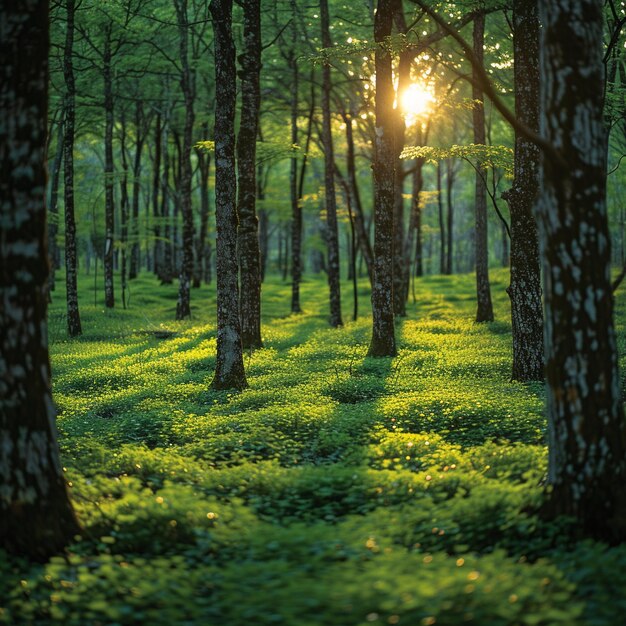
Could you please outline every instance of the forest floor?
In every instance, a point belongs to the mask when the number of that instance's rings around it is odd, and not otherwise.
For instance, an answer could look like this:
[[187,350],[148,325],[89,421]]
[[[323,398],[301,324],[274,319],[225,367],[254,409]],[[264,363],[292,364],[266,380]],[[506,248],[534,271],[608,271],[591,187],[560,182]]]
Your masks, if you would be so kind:
[[[0,559],[0,624],[116,625],[343,626],[374,624],[439,625],[618,626],[626,613],[626,546],[615,548],[576,539],[573,524],[567,519],[542,524],[531,511],[541,498],[547,460],[542,386],[510,383],[511,345],[506,271],[494,271],[495,323],[474,324],[474,276],[430,277],[418,280],[407,318],[397,323],[399,355],[396,359],[366,359],[371,319],[366,315],[336,331],[327,327],[327,290],[324,278],[307,278],[302,286],[303,315],[289,316],[289,285],[273,278],[264,285],[264,349],[244,356],[250,388],[240,393],[210,391],[216,349],[213,288],[193,291],[192,321],[173,322],[178,285],[161,286],[148,274],[131,283],[130,309],[107,311],[93,304],[93,277],[84,277],[80,286],[84,336],[71,342],[65,338],[64,293],[56,290],[50,312],[51,359],[63,461],[84,532],[65,555],[35,567],[17,559]],[[618,295],[618,337],[622,355],[626,353],[626,297]],[[343,283],[344,319],[349,319],[350,291]],[[361,289],[361,311],[369,311],[366,282]]]

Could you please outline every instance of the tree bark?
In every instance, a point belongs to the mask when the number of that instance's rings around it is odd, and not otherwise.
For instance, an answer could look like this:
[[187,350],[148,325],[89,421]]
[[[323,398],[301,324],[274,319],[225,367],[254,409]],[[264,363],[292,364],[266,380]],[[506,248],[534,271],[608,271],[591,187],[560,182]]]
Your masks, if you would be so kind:
[[368,354],[375,357],[395,356],[397,352],[395,338],[393,296],[393,246],[394,180],[395,158],[394,144],[395,126],[395,113],[393,109],[394,92],[392,77],[392,61],[390,51],[382,45],[391,34],[392,20],[392,0],[378,0],[374,26],[375,40],[377,44],[375,55],[376,85],[376,128],[373,165],[374,183],[375,234],[374,241],[374,282],[371,295],[373,319],[373,332]]
[[[46,320],[47,296],[45,288],[48,274],[46,210],[45,205],[48,60],[48,3],[44,0],[30,0],[20,3],[4,2],[0,7],[0,21],[2,25],[0,79],[0,164],[3,174],[0,178],[0,547],[19,556],[43,561],[66,546],[80,529],[69,499],[59,456],[51,393]],[[69,13],[73,12],[73,1],[69,0]]]
[[161,216],[159,200],[160,199],[161,161],[162,130],[161,119],[161,114],[159,111],[156,116],[154,143],[155,148],[153,168],[152,202],[154,243],[153,248],[153,268],[155,275],[160,276],[161,272],[162,258],[162,250],[160,216]]
[[543,158],[543,171],[537,213],[544,272],[545,318],[545,349],[549,435],[549,487],[544,515],[573,515],[585,535],[615,544],[626,539],[626,426],[621,399],[610,280],[610,247],[606,203],[606,134],[603,122],[603,3],[599,0],[574,0],[566,6],[555,0],[539,3],[539,20],[541,24],[541,126],[544,136],[557,151],[557,158]]
[[[328,279],[330,295],[330,317],[329,322],[332,327],[338,327],[342,325],[340,286],[340,271],[339,248],[336,201],[334,173],[334,158],[331,125],[330,97],[331,87],[330,64],[326,59],[322,66],[322,96],[321,100],[322,116],[322,142],[324,155],[326,219],[327,223],[328,271]],[[323,48],[327,49],[332,46],[330,34],[330,22],[328,4],[328,0],[320,0],[321,34]]]
[[[541,293],[541,277],[537,227],[533,212],[539,189],[539,148],[516,132],[513,186],[503,195],[509,204],[511,236],[510,261],[510,285],[507,291],[511,301],[513,353],[512,379],[520,381],[544,380],[543,336],[543,317]],[[538,18],[536,0],[515,0],[513,5],[514,49],[515,60],[514,73],[516,101],[516,118],[534,130],[539,131],[539,52],[540,24]]]
[[456,173],[452,159],[447,159],[446,189],[447,221],[447,253],[445,274],[449,275],[453,274],[453,245],[454,239],[453,235],[454,229],[454,209],[452,195]]
[[63,145],[64,161],[64,200],[65,222],[65,257],[66,281],[67,329],[70,337],[75,337],[81,335],[82,331],[78,300],[77,279],[77,260],[76,229],[74,209],[74,163],[73,158],[75,126],[75,84],[73,66],[73,51],[75,4],[74,0],[67,0],[66,8],[67,14],[67,21],[63,68],[66,89],[65,98],[65,111]]
[[49,291],[54,291],[55,287],[55,276],[56,270],[60,268],[60,251],[57,239],[58,235],[59,215],[58,199],[60,182],[60,177],[63,161],[64,139],[64,119],[65,113],[63,109],[60,115],[61,118],[58,123],[56,146],[56,152],[52,164],[52,171],[50,175],[50,200],[48,211],[50,218],[48,225],[48,249],[50,262]]
[[183,134],[183,140],[180,152],[180,177],[178,190],[183,222],[182,243],[182,257],[179,276],[179,288],[176,315],[177,320],[187,319],[191,317],[190,298],[190,291],[193,268],[194,226],[192,208],[192,191],[191,187],[192,175],[191,154],[193,146],[192,141],[194,118],[194,105],[195,91],[193,71],[189,64],[188,43],[188,31],[189,27],[187,11],[187,0],[175,0],[179,34],[179,49],[182,68],[180,78],[180,82],[185,105],[185,118]]
[[105,305],[108,308],[113,308],[115,303],[114,292],[114,229],[115,225],[114,188],[113,134],[114,124],[114,110],[112,65],[111,34],[112,26],[110,22],[105,25],[103,59],[104,98],[105,120],[105,135],[104,139],[105,161],[104,167],[105,181],[105,235],[104,268]]
[[440,235],[439,239],[440,243],[439,249],[440,255],[439,271],[441,275],[446,273],[446,248],[445,250],[446,237],[444,216],[443,197],[442,172],[442,165],[441,161],[437,161],[437,189],[438,215]]
[[262,347],[261,330],[261,279],[258,222],[256,211],[256,143],[258,132],[260,101],[261,33],[260,0],[242,0],[244,25],[244,45],[243,54],[239,56],[241,85],[241,111],[239,133],[237,144],[238,184],[238,215],[239,219],[238,244],[241,289],[240,294],[241,336],[243,349],[253,349]]
[[[476,171],[475,194],[476,268],[477,302],[476,322],[493,321],[494,317],[491,297],[488,266],[489,266],[487,219],[486,177],[487,173],[486,168],[479,164]],[[482,90],[480,86],[480,78],[475,67],[473,70],[473,78],[472,97],[474,101],[473,114],[474,144],[485,144],[485,120]],[[476,61],[482,67],[484,56],[484,37],[485,17],[484,13],[478,13],[474,21],[473,34],[473,49]]]
[[121,142],[120,149],[122,168],[122,176],[120,182],[120,281],[122,293],[122,303],[123,309],[127,309],[127,289],[128,229],[129,207],[128,184],[128,162],[126,152],[126,129],[125,112],[123,109],[120,116],[121,136]]
[[216,181],[215,185],[217,244],[216,256],[217,274],[217,353],[216,370],[211,386],[215,389],[242,389],[247,387],[243,361],[239,307],[237,271],[237,225],[234,121],[235,117],[236,91],[235,49],[232,36],[232,0],[212,0],[209,8],[213,19],[214,31],[216,102],[215,139]]
[[133,167],[132,206],[131,237],[131,249],[129,273],[129,279],[135,279],[138,275],[140,264],[139,221],[139,202],[141,186],[140,182],[142,155],[143,146],[146,136],[146,132],[144,124],[144,115],[141,100],[138,99],[135,106],[135,124],[136,140]]

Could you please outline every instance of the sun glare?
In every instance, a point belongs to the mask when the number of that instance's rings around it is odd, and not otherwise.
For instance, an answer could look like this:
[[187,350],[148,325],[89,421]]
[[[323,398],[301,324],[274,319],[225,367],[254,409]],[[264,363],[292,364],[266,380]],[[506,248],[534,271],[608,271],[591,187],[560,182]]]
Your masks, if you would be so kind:
[[408,121],[411,122],[427,113],[430,106],[434,99],[430,90],[422,84],[418,83],[411,83],[404,91],[401,96],[400,101],[401,109],[406,116]]

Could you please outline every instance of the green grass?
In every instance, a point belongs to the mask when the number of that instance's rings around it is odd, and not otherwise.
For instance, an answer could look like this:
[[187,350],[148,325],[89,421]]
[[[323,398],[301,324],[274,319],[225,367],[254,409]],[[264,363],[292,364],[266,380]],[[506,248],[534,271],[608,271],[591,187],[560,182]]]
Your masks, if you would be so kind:
[[[94,303],[92,278],[83,278],[80,287],[84,335],[75,341],[66,339],[62,291],[55,292],[50,314],[51,359],[63,461],[84,532],[70,547],[69,554],[38,567],[13,558],[0,559],[0,624],[63,624],[67,626],[130,624],[163,625],[188,624],[330,626],[377,624],[437,625],[617,625],[626,610],[626,588],[622,576],[626,548],[575,541],[572,523],[567,518],[547,525],[531,512],[540,499],[547,461],[542,386],[510,383],[510,323],[504,271],[493,272],[496,323],[475,325],[473,276],[435,277],[419,279],[407,319],[397,322],[399,354],[395,360],[366,358],[371,320],[366,316],[335,331],[327,328],[327,288],[322,278],[308,278],[301,287],[305,314],[289,316],[289,286],[272,277],[264,286],[264,349],[244,356],[250,388],[238,394],[209,390],[215,359],[214,291],[206,287],[193,292],[192,321],[173,322],[176,286],[162,287],[148,274],[133,282],[130,309],[107,311]],[[625,302],[620,293],[617,304],[619,346],[625,348]],[[361,312],[369,309],[366,284],[361,284]],[[350,307],[349,289],[345,284],[344,307]]]

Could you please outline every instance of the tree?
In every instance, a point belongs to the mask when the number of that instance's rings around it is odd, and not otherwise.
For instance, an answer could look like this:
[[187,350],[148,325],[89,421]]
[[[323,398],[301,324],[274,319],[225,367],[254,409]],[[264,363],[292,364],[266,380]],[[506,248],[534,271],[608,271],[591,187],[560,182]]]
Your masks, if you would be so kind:
[[209,8],[213,19],[215,58],[216,108],[215,133],[215,193],[217,238],[216,253],[217,305],[217,356],[216,369],[212,385],[213,389],[247,388],[243,359],[239,307],[236,246],[237,242],[236,189],[234,121],[235,117],[236,91],[235,49],[232,36],[232,0],[212,0]]
[[31,0],[26,3],[2,3],[0,13],[3,35],[0,41],[0,52],[3,62],[0,69],[0,162],[3,174],[0,180],[0,540],[0,547],[7,551],[42,560],[64,548],[79,529],[68,495],[58,452],[51,394],[46,322],[48,261],[46,252],[45,163],[47,120],[48,42],[48,1]]
[[75,4],[74,0],[66,0],[66,13],[67,17],[66,34],[64,50],[63,69],[65,82],[63,147],[64,177],[65,245],[66,292],[67,310],[67,322],[68,334],[72,337],[82,334],[82,330],[79,309],[77,285],[77,254],[74,197],[74,153],[75,115],[75,85],[72,55],[73,51]]
[[[520,381],[543,380],[543,319],[541,293],[541,275],[536,222],[533,213],[539,185],[539,148],[520,133],[516,131],[513,186],[502,196],[508,201],[510,212],[511,242],[511,259],[509,295],[511,302],[513,353],[512,379]],[[515,105],[516,118],[522,123],[537,132],[539,124],[539,47],[540,25],[538,18],[536,0],[515,0],[513,4]]]
[[392,55],[386,44],[386,40],[391,34],[393,11],[393,0],[378,0],[374,29],[376,45],[375,56],[376,82],[376,131],[373,162],[375,227],[374,246],[374,279],[371,296],[373,319],[373,332],[368,354],[376,357],[396,355],[393,298],[393,253],[394,175],[395,158],[394,139],[396,121],[393,107],[394,93],[392,73]]
[[[339,247],[334,172],[333,141],[332,137],[330,99],[331,85],[330,62],[326,59],[322,66],[322,93],[321,97],[322,119],[322,140],[324,155],[324,174],[326,217],[327,226],[326,233],[328,252],[328,278],[330,294],[330,323],[332,327],[342,326],[340,287],[340,276]],[[330,34],[330,23],[328,5],[328,0],[320,0],[320,9],[322,46],[328,50],[332,45]]]
[[544,273],[545,320],[545,351],[549,432],[549,500],[543,512],[549,516],[565,514],[575,517],[586,534],[605,541],[616,542],[626,539],[626,425],[622,405],[614,328],[610,276],[610,246],[606,206],[606,133],[603,123],[603,3],[599,0],[575,0],[566,7],[556,0],[539,3],[539,18],[541,25],[541,113],[544,138],[553,149],[543,155],[543,172],[537,212]]
[[[476,265],[477,307],[476,322],[490,321],[494,320],[491,298],[488,270],[489,257],[488,252],[486,185],[487,172],[485,167],[479,164],[476,170],[475,197],[476,243]],[[472,96],[474,103],[473,113],[474,139],[474,144],[485,144],[485,117],[480,77],[478,76],[474,65]],[[481,12],[476,15],[473,27],[473,47],[476,64],[483,65],[485,15]]]
[[190,300],[190,290],[193,267],[193,249],[194,229],[192,207],[192,191],[191,187],[192,173],[191,157],[194,116],[195,81],[189,61],[188,19],[187,0],[174,0],[177,18],[179,34],[179,46],[181,67],[180,80],[185,106],[185,117],[183,135],[183,144],[181,148],[180,161],[181,166],[180,171],[179,193],[183,219],[183,243],[182,248],[183,254],[179,276],[179,291],[176,312],[176,320],[182,320],[191,317]]
[[241,113],[239,133],[237,142],[238,166],[238,201],[237,208],[239,220],[238,239],[238,251],[240,270],[241,293],[240,298],[241,332],[243,348],[249,349],[262,347],[261,330],[261,280],[258,223],[256,212],[256,141],[258,133],[260,98],[261,44],[261,29],[260,0],[242,0],[244,24],[244,49],[239,58],[241,69]]

